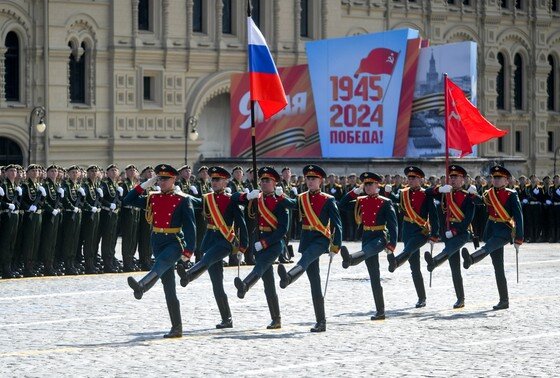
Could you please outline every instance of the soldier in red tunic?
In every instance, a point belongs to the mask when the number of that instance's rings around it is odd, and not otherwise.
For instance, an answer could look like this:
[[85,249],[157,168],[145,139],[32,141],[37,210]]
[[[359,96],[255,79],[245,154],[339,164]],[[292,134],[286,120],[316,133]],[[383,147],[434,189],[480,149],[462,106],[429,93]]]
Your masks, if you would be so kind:
[[[161,164],[155,167],[156,176],[135,187],[123,200],[123,206],[134,206],[147,209],[147,219],[153,226],[151,238],[155,262],[152,268],[144,278],[137,282],[133,277],[128,277],[128,284],[134,291],[135,298],[140,299],[161,277],[172,326],[170,332],[163,337],[168,338],[182,337],[182,324],[179,301],[176,294],[175,276],[173,268],[182,255],[186,259],[190,258],[195,247],[196,236],[195,221],[193,203],[194,198],[184,193],[174,191],[175,180],[178,174],[175,168],[165,164]],[[145,189],[150,188],[155,184],[156,180],[162,191],[149,192],[147,196],[143,194]]]

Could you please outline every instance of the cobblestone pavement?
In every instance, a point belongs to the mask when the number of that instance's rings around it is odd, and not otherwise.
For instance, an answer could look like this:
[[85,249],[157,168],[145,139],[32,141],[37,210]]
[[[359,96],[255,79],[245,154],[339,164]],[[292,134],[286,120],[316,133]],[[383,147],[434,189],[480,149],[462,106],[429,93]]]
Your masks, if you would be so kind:
[[[506,247],[506,271],[510,292],[510,310],[494,312],[490,308],[499,301],[490,257],[463,273],[467,306],[460,310],[451,310],[455,299],[448,265],[435,269],[432,287],[428,289],[427,308],[415,309],[416,296],[407,264],[392,274],[388,272],[385,254],[381,256],[382,278],[388,319],[374,322],[370,320],[374,306],[365,264],[343,270],[339,255],[334,259],[326,298],[327,332],[315,335],[308,331],[314,322],[308,279],[304,276],[285,290],[278,289],[283,325],[281,330],[265,330],[270,320],[261,282],[257,283],[243,300],[237,299],[233,281],[238,268],[225,268],[225,288],[229,296],[234,322],[234,329],[216,330],[219,315],[207,273],[186,288],[177,287],[181,302],[184,333],[183,339],[165,340],[160,337],[171,328],[161,285],[157,284],[141,301],[135,300],[126,282],[127,274],[0,280],[0,377],[69,376],[243,376],[443,376],[557,376],[560,363],[560,244],[531,244],[522,246],[519,261],[520,283],[516,284],[515,254],[512,246]],[[321,261],[322,279],[326,278],[328,258],[325,254]],[[359,249],[359,243],[347,243],[351,252]],[[429,276],[423,261],[424,279],[428,287]],[[251,268],[243,266],[240,275],[245,276]],[[439,252],[443,247],[439,243],[433,252]]]

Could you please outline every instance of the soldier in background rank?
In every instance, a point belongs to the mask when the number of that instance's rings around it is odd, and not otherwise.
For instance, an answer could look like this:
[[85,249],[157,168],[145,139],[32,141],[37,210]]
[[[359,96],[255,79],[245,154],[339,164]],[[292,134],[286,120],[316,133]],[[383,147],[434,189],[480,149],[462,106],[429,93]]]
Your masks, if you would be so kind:
[[[149,271],[152,267],[152,261],[151,257],[153,253],[150,240],[152,231],[152,226],[148,220],[148,213],[146,209],[140,209],[140,214],[138,224],[138,249],[140,268],[143,271]],[[156,176],[153,166],[146,166],[141,170],[140,180],[142,183]],[[154,185],[145,189],[144,195],[148,195],[150,191],[160,191],[160,186]],[[134,210],[139,208],[131,206]],[[136,267],[135,270],[139,270]]]
[[[121,223],[122,245],[122,253],[125,271],[130,271],[135,270],[135,266],[130,266],[127,262],[133,261],[133,257],[136,252],[137,246],[139,243],[139,226],[141,214],[141,210],[139,208],[132,205],[123,205],[121,211]],[[138,171],[135,165],[131,164],[125,167],[125,180],[120,183],[120,186],[123,190],[123,198],[138,185]],[[147,166],[142,172],[142,174],[149,169],[153,170],[153,167]],[[144,270],[149,270],[149,266],[143,266]],[[146,263],[141,260],[141,264]]]
[[340,249],[342,238],[342,227],[340,214],[333,196],[320,192],[326,175],[322,168],[316,165],[309,165],[302,168],[309,190],[301,194],[295,199],[285,198],[288,207],[293,209],[299,208],[302,219],[302,226],[301,239],[299,251],[303,254],[296,266],[287,272],[283,264],[278,265],[278,273],[281,279],[279,287],[284,288],[296,281],[306,270],[309,279],[316,320],[315,326],[311,328],[310,332],[326,332],[326,322],[323,293],[321,287],[321,283],[319,267],[319,258],[324,253],[329,252],[331,259]]
[[52,165],[47,168],[47,178],[43,184],[47,194],[45,198],[43,215],[40,248],[40,255],[44,265],[44,274],[48,276],[52,276],[56,275],[53,265],[55,250],[57,243],[58,230],[61,218],[62,200],[64,195],[64,191],[58,182],[58,166]]
[[[243,183],[243,179],[244,171],[241,166],[235,166],[231,172],[232,178],[228,183],[227,186],[231,191],[231,194],[245,192],[245,189]],[[228,266],[237,266],[238,264],[236,253],[232,252],[228,259]],[[247,209],[243,206],[241,206],[245,219],[249,218],[248,217]],[[248,250],[249,254],[252,252]],[[238,233],[238,230],[235,231]],[[252,260],[252,256],[250,259]],[[249,191],[249,189],[246,190]]]
[[38,275],[34,270],[34,266],[37,256],[39,246],[41,231],[43,204],[47,193],[44,187],[41,186],[39,179],[41,168],[38,164],[32,164],[27,167],[26,172],[27,178],[22,184],[22,198],[21,205],[25,212],[23,218],[21,252],[24,264],[24,277],[34,277]]
[[[407,178],[409,186],[400,192],[400,206],[403,211],[403,241],[405,245],[403,251],[396,257],[392,252],[387,255],[389,263],[389,271],[393,272],[407,261],[409,261],[414,285],[417,293],[418,299],[416,304],[416,308],[426,307],[426,294],[420,264],[420,248],[430,240],[437,241],[438,227],[438,221],[433,198],[428,196],[422,187],[422,183],[425,176],[424,172],[418,167],[410,166],[403,169]],[[390,187],[385,191],[393,191]]]
[[[242,259],[242,254],[247,249],[248,235],[242,211],[236,203],[232,201],[231,195],[225,192],[230,175],[228,171],[222,167],[214,166],[209,169],[213,191],[204,195],[201,203],[204,213],[207,218],[207,230],[204,236],[201,248],[203,255],[200,261],[187,271],[182,264],[177,266],[177,271],[181,279],[180,284],[184,287],[208,270],[212,284],[215,299],[218,306],[222,321],[215,327],[219,329],[233,327],[232,317],[227,296],[223,287],[223,267],[222,260],[238,248],[235,252],[238,259]],[[237,236],[234,230],[239,230]]]
[[550,190],[551,191],[552,211],[553,216],[551,242],[560,242],[560,176],[556,174],[553,177],[553,184]]
[[[193,253],[196,230],[195,225],[193,205],[193,197],[181,192],[174,192],[175,180],[178,173],[171,165],[161,164],[155,167],[155,172],[157,176],[149,179],[128,193],[123,202],[126,206],[134,206],[148,210],[147,218],[153,226],[151,238],[154,249],[155,263],[151,271],[138,282],[132,277],[128,277],[128,284],[134,291],[135,298],[140,299],[161,277],[172,327],[169,333],[165,334],[163,338],[175,338],[182,337],[182,322],[180,308],[180,303],[177,297],[174,270],[175,263],[181,258],[189,259]],[[151,192],[146,196],[144,192],[155,185],[156,179],[162,191],[156,192]]]
[[3,183],[0,183],[0,261],[2,265],[2,277],[6,279],[11,278],[16,278],[19,274],[12,268],[12,261],[15,251],[16,236],[18,232],[20,213],[20,205],[22,190],[17,184],[17,166],[13,164],[5,166],[5,179]]
[[468,251],[464,248],[461,252],[464,260],[464,268],[468,269],[471,265],[477,263],[490,254],[494,268],[499,295],[499,303],[492,308],[496,310],[509,309],[509,299],[503,259],[504,245],[510,243],[513,235],[515,247],[517,251],[523,242],[523,218],[519,198],[514,190],[505,188],[508,178],[512,176],[506,168],[499,166],[493,166],[490,171],[493,177],[493,187],[484,193],[483,198],[488,208],[489,218],[485,230],[484,237],[485,245],[469,255]]
[[[197,238],[196,242],[195,257],[195,261],[198,262],[201,260],[203,252],[201,250],[203,238],[206,232],[206,218],[202,212],[195,212],[196,222]],[[212,190],[210,185],[208,171],[208,166],[202,166],[197,170],[198,177],[195,182],[195,186],[198,193],[195,197],[202,198],[204,194],[208,193]]]
[[[95,266],[97,256],[99,219],[99,213],[101,209],[101,199],[103,192],[99,186],[98,175],[99,167],[95,165],[91,165],[86,169],[87,179],[82,183],[82,188],[85,192],[85,199],[83,205],[81,232],[83,243],[83,255],[86,268],[91,268]],[[110,265],[104,267],[105,273],[114,273],[117,271]]]
[[[118,185],[119,169],[115,164],[110,164],[106,170],[106,178],[101,182],[100,187],[103,192],[101,200],[100,231],[102,238],[101,249],[105,272],[110,272],[117,271],[117,267],[114,265],[115,255],[115,250],[117,239],[117,227],[122,197],[124,192],[123,188]],[[134,271],[134,263],[131,255],[123,255],[123,260],[124,270],[130,271]],[[94,273],[93,267],[86,266],[86,272]]]
[[68,179],[63,185],[64,193],[63,201],[64,213],[62,223],[62,227],[65,231],[63,234],[62,246],[65,265],[65,275],[76,275],[78,272],[75,266],[76,253],[79,243],[82,218],[82,207],[85,200],[85,191],[81,186],[79,181],[80,169],[76,164],[68,168]]
[[[376,307],[376,313],[370,320],[385,320],[385,309],[383,291],[380,280],[379,260],[378,253],[386,249],[392,252],[396,246],[398,233],[397,218],[391,200],[379,195],[379,187],[383,179],[381,175],[371,172],[365,172],[360,175],[361,185],[345,195],[340,202],[341,207],[354,208],[355,222],[363,225],[362,250],[354,253],[349,254],[346,248],[341,248],[341,255],[343,259],[342,266],[346,269],[350,266],[357,265],[365,260],[369,273],[371,286]],[[366,195],[361,195],[364,191]]]
[[232,197],[232,201],[246,204],[252,200],[256,201],[255,205],[258,210],[258,219],[259,231],[258,240],[254,242],[256,265],[243,281],[239,276],[235,278],[234,283],[238,291],[238,297],[243,298],[249,289],[262,277],[265,294],[272,320],[267,329],[276,329],[281,328],[281,321],[279,305],[275,287],[272,265],[284,249],[284,238],[288,230],[288,212],[284,205],[282,192],[275,194],[275,188],[280,179],[280,175],[270,165],[259,169],[258,173],[262,194],[256,189],[248,193],[235,193]]
[[192,170],[190,165],[183,165],[178,171],[180,175],[180,178],[176,184],[178,185],[183,192],[194,196],[198,195],[198,191],[196,187],[192,182]]
[[[248,265],[255,265],[254,253],[255,255],[254,245],[258,238],[259,233],[258,229],[258,225],[256,219],[256,207],[251,203],[247,206],[242,206],[246,222],[249,235],[249,241],[248,248],[245,254],[245,263]],[[246,170],[247,174],[247,179],[243,183],[244,189],[244,193],[248,193],[254,190],[253,179],[253,168],[249,168]]]
[[427,263],[427,268],[429,273],[448,259],[451,270],[453,283],[456,294],[457,300],[453,307],[455,309],[464,307],[464,293],[459,250],[471,239],[470,226],[471,222],[474,216],[474,206],[473,195],[477,193],[475,186],[470,186],[468,191],[463,189],[465,178],[467,174],[465,169],[457,165],[451,165],[448,170],[451,185],[446,185],[432,189],[427,189],[427,191],[432,191],[432,195],[442,195],[441,206],[442,211],[440,219],[440,237],[445,242],[445,247],[441,253],[433,258],[430,252],[425,252],[424,256]]

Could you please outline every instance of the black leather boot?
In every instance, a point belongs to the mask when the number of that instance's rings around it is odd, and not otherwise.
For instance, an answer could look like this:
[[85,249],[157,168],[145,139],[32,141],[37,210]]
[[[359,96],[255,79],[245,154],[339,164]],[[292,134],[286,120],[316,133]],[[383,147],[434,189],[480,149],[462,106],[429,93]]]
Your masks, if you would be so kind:
[[464,303],[464,297],[465,299],[463,284],[462,278],[459,273],[459,275],[455,276],[452,277],[453,281],[454,288],[456,293],[457,300],[455,304],[453,306],[454,309],[463,308],[465,304]]
[[182,287],[186,287],[188,283],[193,281],[205,272],[209,268],[201,262],[198,262],[188,270],[186,270],[184,264],[177,264],[177,272],[180,278],[180,284]]
[[499,310],[508,309],[509,307],[509,301],[507,300],[500,300],[498,304],[494,306],[493,305],[493,310]]
[[468,251],[466,248],[462,248],[461,253],[463,257],[464,261],[463,266],[465,269],[469,269],[471,265],[472,265],[479,262],[485,257],[488,255],[487,251],[483,248],[480,249],[475,251],[472,255],[469,255]]
[[426,306],[426,295],[424,283],[422,277],[417,277],[419,278],[413,278],[413,282],[418,296],[418,301],[415,305],[416,308],[421,308]]
[[346,263],[347,264],[345,267],[345,262],[343,259],[343,268],[347,268],[349,266],[354,266],[359,264],[365,260],[365,254],[363,251],[359,251],[348,255]]
[[316,325],[310,329],[310,332],[326,332],[326,322],[324,304],[324,299],[322,296],[317,298],[313,298],[313,302],[316,319]]
[[465,306],[464,302],[464,298],[458,298],[454,305],[453,306],[454,309],[463,308]]
[[383,291],[382,287],[380,287],[374,288],[372,284],[373,294],[376,307],[376,314],[370,318],[372,319],[370,320],[384,320],[385,318],[384,302]]
[[424,256],[427,263],[427,269],[430,273],[431,272],[437,267],[447,260],[448,260],[448,255],[445,253],[441,253],[432,258],[432,256],[429,252],[425,252]]
[[388,268],[389,272],[394,272],[397,267],[397,264],[395,254],[392,252],[388,253],[387,256],[388,264]]
[[172,326],[169,332],[162,337],[166,338],[178,338],[182,337],[182,322],[180,308],[180,303],[177,299],[176,301],[168,301],[167,305],[169,313]]
[[351,260],[350,254],[346,246],[341,246],[340,250],[340,254],[342,258],[342,266],[345,270],[346,269],[351,265],[350,262],[350,258]]
[[232,318],[231,314],[228,300],[227,296],[215,298],[218,306],[222,321],[218,324],[216,326],[217,329],[232,328],[233,326]]
[[280,277],[280,287],[284,289],[289,285],[294,282],[303,274],[304,270],[300,265],[297,265],[287,272],[284,266],[281,263],[278,267],[278,273]]
[[11,264],[8,263],[3,266],[2,274],[2,278],[5,279],[9,279],[16,278],[17,276],[17,274],[11,270]]
[[278,299],[277,295],[271,297],[267,297],[267,301],[272,320],[272,321],[267,327],[267,329],[280,329],[281,327],[281,319]]
[[[394,256],[395,261],[393,267],[390,262],[389,268],[389,272],[393,272],[399,267],[403,265],[410,257],[410,253],[401,253],[400,255],[396,256]],[[388,258],[389,260],[389,256],[392,254],[388,254]]]
[[151,271],[139,281],[137,281],[132,277],[128,277],[128,284],[134,291],[134,297],[139,300],[141,299],[144,293],[151,289],[158,280],[158,276],[156,272]]
[[238,298],[243,299],[246,293],[260,278],[258,274],[253,272],[252,272],[243,280],[242,280],[238,277],[237,276],[234,280],[234,284],[238,290],[237,294]]

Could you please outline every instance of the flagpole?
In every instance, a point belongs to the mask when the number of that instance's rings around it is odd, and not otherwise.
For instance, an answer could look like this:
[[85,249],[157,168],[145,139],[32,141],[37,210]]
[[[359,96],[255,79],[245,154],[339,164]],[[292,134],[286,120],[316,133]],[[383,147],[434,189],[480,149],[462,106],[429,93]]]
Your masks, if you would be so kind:
[[[254,189],[258,189],[257,179],[258,171],[257,173],[256,152],[256,136],[255,117],[254,104],[254,100],[250,100],[251,114],[251,141],[252,157],[253,179],[253,185]],[[247,17],[250,18],[251,16],[251,0],[247,0]],[[247,30],[247,46],[249,46],[249,30]],[[249,51],[247,51],[247,55],[248,63],[249,65]]]
[[[446,184],[449,184],[449,140],[448,109],[448,92],[447,77],[447,73],[443,73],[444,81],[444,116],[445,138],[445,166]],[[449,204],[447,204],[446,217],[446,231],[450,229],[450,219]]]

